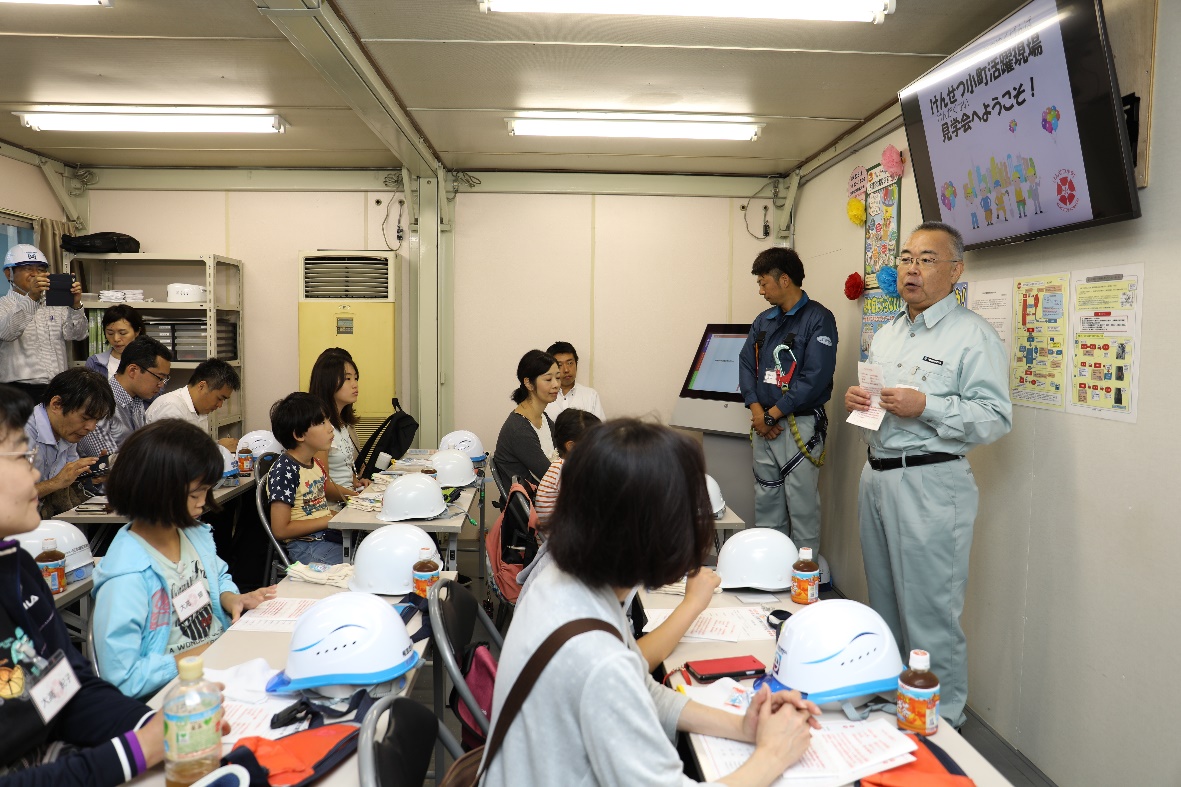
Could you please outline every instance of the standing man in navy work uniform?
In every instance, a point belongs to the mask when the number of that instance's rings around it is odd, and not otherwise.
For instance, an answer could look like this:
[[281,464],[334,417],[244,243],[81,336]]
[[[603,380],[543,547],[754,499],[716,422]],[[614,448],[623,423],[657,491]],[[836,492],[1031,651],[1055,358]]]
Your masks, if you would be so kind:
[[776,247],[762,251],[753,262],[752,273],[757,279],[760,293],[772,306],[755,319],[740,355],[740,390],[751,413],[755,485],[755,525],[774,528],[790,536],[796,548],[811,547],[818,556],[821,520],[818,481],[827,428],[824,405],[831,397],[838,339],[834,315],[800,288],[805,275],[801,259],[794,250]]

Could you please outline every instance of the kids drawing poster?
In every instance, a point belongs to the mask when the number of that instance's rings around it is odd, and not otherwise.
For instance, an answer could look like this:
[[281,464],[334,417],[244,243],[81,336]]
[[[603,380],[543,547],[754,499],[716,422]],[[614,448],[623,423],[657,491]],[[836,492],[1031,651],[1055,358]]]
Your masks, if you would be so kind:
[[885,265],[892,265],[899,248],[899,211],[900,197],[898,180],[887,173],[878,165],[867,169],[868,179],[866,194],[865,252],[864,278],[866,290],[877,289],[876,273]]
[[1138,394],[1141,310],[1144,276],[1143,264],[1136,264],[1074,272],[1071,278],[1072,376],[1066,410],[1071,413],[1112,420],[1136,422]]
[[1015,279],[1013,337],[1010,358],[1010,391],[1012,403],[1062,411],[1065,405],[1065,387],[1067,383],[1066,350],[1069,326],[1067,301],[1069,274],[1053,274],[1032,278]]
[[953,57],[928,80],[919,82],[918,95],[934,179],[939,192],[941,219],[961,229],[968,245],[1092,219],[1092,209],[1055,0],[1034,0],[992,35]]

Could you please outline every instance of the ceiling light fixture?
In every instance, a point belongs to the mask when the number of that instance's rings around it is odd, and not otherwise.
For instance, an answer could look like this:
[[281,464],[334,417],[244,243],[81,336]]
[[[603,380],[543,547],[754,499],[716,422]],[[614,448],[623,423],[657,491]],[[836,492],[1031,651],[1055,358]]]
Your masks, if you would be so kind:
[[134,108],[130,107],[104,108],[96,107],[71,111],[39,111],[13,112],[20,118],[23,125],[38,131],[209,133],[284,133],[286,124],[278,114],[251,114],[241,111],[186,109]]
[[721,0],[476,0],[482,12],[576,13],[593,14],[671,16],[827,21],[848,21],[882,23],[885,16],[895,11],[895,0],[729,0],[725,2]]
[[113,0],[0,0],[0,3],[52,5],[84,5],[110,7],[113,5]]
[[669,115],[610,113],[529,113],[528,116],[505,118],[510,135],[521,136],[591,137],[755,141],[765,124],[755,122],[750,118],[698,115]]

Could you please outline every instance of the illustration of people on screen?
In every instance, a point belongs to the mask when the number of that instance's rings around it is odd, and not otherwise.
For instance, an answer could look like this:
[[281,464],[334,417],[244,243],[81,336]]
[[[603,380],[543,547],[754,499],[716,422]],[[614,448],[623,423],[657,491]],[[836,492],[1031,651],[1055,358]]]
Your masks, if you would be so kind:
[[1014,196],[1016,201],[1017,213],[1017,218],[1026,218],[1026,198],[1021,185],[1020,181],[1015,181],[1015,192]]
[[1005,202],[1005,192],[998,179],[995,183],[994,199],[995,197],[995,211],[997,220],[999,221],[1003,213],[1004,221],[1008,222],[1007,209]]
[[973,229],[979,229],[980,227],[976,194],[970,183],[964,183],[964,189],[965,199],[970,215]]
[[991,226],[993,223],[992,201],[987,191],[982,191],[980,199],[980,206],[984,213],[986,225]]

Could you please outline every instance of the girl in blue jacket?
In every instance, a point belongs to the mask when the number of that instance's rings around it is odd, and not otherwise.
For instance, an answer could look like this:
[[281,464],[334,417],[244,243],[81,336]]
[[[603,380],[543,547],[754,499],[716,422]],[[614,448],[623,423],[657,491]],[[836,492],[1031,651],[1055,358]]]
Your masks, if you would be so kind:
[[202,652],[244,612],[275,596],[274,586],[239,595],[225,563],[215,553],[212,529],[196,519],[212,502],[209,494],[222,475],[223,460],[215,442],[197,426],[175,419],[165,419],[139,429],[124,443],[106,485],[110,506],[130,520],[116,535],[94,575],[94,640],[100,673],[129,697],[148,698],[177,676],[177,660]]

